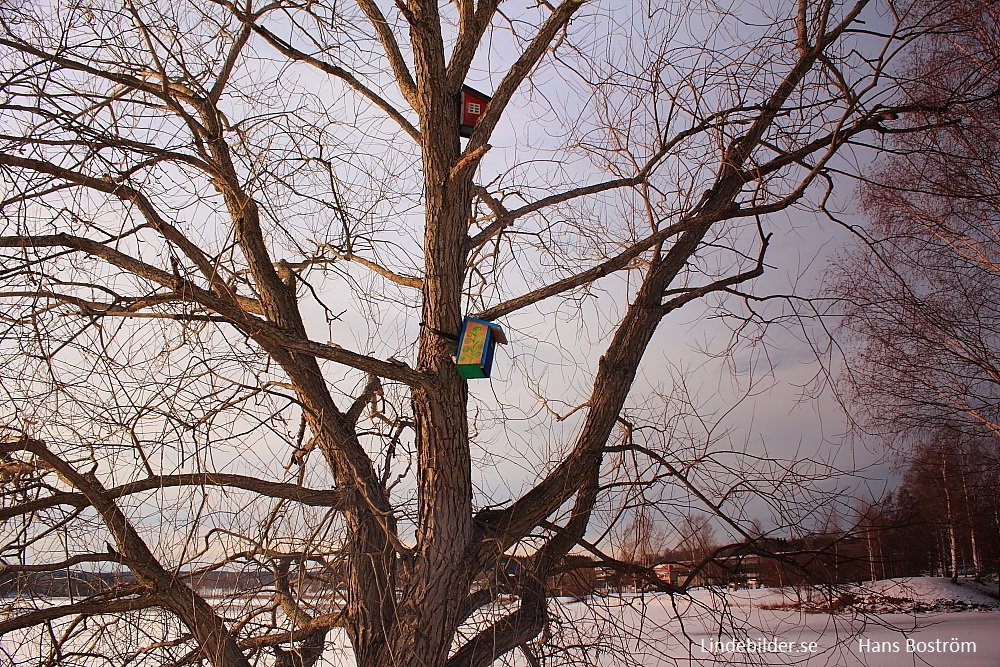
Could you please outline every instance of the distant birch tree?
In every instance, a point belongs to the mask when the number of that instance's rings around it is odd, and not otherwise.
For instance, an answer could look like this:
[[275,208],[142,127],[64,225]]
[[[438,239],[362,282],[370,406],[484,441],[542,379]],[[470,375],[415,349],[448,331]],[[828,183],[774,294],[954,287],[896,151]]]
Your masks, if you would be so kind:
[[870,219],[857,250],[842,261],[831,292],[846,303],[844,330],[853,338],[847,378],[859,413],[872,429],[882,430],[891,437],[915,429],[949,428],[961,422],[963,428],[1000,434],[1000,312],[997,305],[1000,300],[1000,157],[1000,19],[994,2],[970,0],[941,6],[919,0],[910,10],[928,12],[943,26],[940,32],[920,38],[921,48],[912,55],[902,81],[906,99],[931,110],[908,115],[900,126],[917,131],[897,133],[861,188],[862,204]]

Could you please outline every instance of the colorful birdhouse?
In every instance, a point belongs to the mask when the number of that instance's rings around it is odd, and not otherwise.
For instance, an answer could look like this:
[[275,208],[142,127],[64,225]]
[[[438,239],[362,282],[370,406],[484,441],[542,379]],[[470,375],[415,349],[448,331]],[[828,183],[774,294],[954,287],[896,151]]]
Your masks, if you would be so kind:
[[460,97],[461,102],[459,118],[460,124],[460,136],[467,138],[471,136],[473,130],[490,101],[490,97],[468,86],[463,86]]
[[507,340],[502,328],[493,322],[467,317],[463,319],[456,356],[456,363],[459,374],[465,379],[486,378],[490,377],[496,343],[506,344]]

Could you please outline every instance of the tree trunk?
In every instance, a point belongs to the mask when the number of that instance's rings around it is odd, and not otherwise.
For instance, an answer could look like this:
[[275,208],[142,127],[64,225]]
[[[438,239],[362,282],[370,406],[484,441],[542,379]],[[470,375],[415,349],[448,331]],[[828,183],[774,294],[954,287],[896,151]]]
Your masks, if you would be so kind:
[[414,565],[399,608],[398,629],[391,648],[391,660],[372,667],[391,665],[437,667],[445,664],[458,625],[463,599],[476,572],[471,572],[467,555],[473,538],[471,458],[467,412],[467,382],[457,373],[452,357],[457,337],[461,323],[470,209],[470,170],[454,171],[460,155],[456,98],[458,91],[441,84],[446,78],[439,20],[434,3],[423,3],[418,10],[413,28],[414,56],[421,125],[421,147],[425,192],[424,281],[417,369],[433,378],[429,387],[412,391],[418,465],[418,527]]
[[976,537],[976,529],[974,517],[972,511],[972,505],[968,487],[967,477],[963,466],[961,473],[966,510],[965,514],[967,518],[969,529],[975,581],[979,582],[981,578],[982,567],[981,562],[981,556]]
[[945,503],[947,532],[949,543],[950,565],[950,578],[953,583],[957,583],[958,573],[958,552],[956,528],[956,522],[953,509],[949,485],[947,465],[947,457],[946,453],[942,452],[941,457],[941,467],[942,485],[945,498]]
[[[998,538],[1000,538],[1000,502],[1000,494],[994,494],[994,520]],[[997,572],[997,594],[1000,595],[1000,552],[999,550],[996,558]]]

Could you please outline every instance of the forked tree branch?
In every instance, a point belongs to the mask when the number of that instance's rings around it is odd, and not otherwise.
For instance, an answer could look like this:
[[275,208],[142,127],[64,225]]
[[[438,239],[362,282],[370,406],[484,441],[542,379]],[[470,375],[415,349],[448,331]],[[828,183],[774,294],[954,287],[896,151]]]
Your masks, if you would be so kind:
[[703,219],[696,217],[667,227],[649,236],[610,259],[589,269],[537,289],[477,313],[476,317],[486,320],[493,320],[549,298],[589,284],[626,267],[642,255],[658,245],[704,221]]
[[683,142],[711,128],[728,116],[741,111],[750,110],[745,107],[735,107],[710,115],[701,121],[663,141],[654,153],[648,157],[634,175],[568,189],[542,198],[513,210],[508,210],[504,208],[480,186],[476,186],[478,195],[484,200],[494,213],[495,219],[468,240],[469,249],[477,249],[522,217],[552,206],[590,195],[638,186],[645,184],[661,161]]

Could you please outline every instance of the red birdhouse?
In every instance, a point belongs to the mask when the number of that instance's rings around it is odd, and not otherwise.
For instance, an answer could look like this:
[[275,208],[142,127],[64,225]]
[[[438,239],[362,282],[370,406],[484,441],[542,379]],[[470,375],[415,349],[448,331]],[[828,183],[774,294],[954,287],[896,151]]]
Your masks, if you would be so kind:
[[473,130],[490,101],[490,97],[468,86],[463,85],[460,97],[461,103],[459,116],[460,126],[460,136],[467,138],[471,136]]

